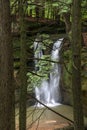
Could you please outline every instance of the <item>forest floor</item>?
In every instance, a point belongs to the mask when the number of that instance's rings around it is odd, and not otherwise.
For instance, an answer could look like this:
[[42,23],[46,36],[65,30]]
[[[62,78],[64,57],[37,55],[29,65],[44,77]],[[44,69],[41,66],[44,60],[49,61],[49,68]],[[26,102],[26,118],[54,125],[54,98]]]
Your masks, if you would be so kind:
[[[29,125],[31,124],[27,124],[27,130],[60,130],[62,128],[71,127],[71,126],[67,121],[65,122],[66,121],[62,122],[64,121],[60,119],[56,120],[52,120],[42,121],[44,122],[40,121],[39,122],[37,121],[33,124]],[[19,130],[19,126],[18,123],[16,126],[16,130]]]
[[62,123],[58,121],[58,122],[55,123],[57,124],[50,123],[52,124],[41,124],[38,126],[39,125],[34,125],[30,128],[26,130],[58,130],[62,128],[64,128],[70,125],[66,124],[68,123],[64,123],[60,124]]
[[[55,113],[50,110],[49,110],[46,108],[28,107],[30,108],[27,108],[27,130],[55,130],[61,128],[65,128],[63,127],[71,126],[69,125],[73,123],[71,123],[65,119],[61,117]],[[69,109],[69,111],[71,111],[70,109],[72,108],[70,107],[67,109],[65,108],[67,107],[63,107],[62,105],[63,109],[61,109],[61,105],[60,105],[56,107],[52,107],[52,111],[53,110],[62,114],[65,110],[65,113],[71,114],[69,113],[71,112],[68,113],[68,109]],[[18,111],[19,111],[17,107],[16,112],[16,130],[19,130],[19,118]],[[59,111],[61,110],[61,112]]]
[[[57,114],[46,108],[38,108],[34,107],[30,107],[28,108],[27,109],[27,130],[60,130],[61,128],[72,127],[73,125],[73,123],[67,120],[62,117],[61,117]],[[73,121],[73,114],[72,107],[65,105],[60,105],[56,107],[52,107],[52,111],[53,110],[61,114],[66,117],[70,120]],[[16,111],[16,130],[19,130],[18,115],[17,112],[18,114],[18,108]],[[85,125],[87,128],[87,118],[85,118]]]

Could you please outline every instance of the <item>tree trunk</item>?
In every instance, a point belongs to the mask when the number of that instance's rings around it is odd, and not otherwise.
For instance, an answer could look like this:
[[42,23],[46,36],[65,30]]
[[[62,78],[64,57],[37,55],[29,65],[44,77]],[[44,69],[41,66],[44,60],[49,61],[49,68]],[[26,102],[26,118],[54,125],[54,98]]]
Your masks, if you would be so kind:
[[40,2],[37,0],[35,0],[36,5],[35,10],[37,21],[40,16],[40,9],[38,3]]
[[68,13],[63,13],[63,17],[66,27],[66,32],[68,35],[71,30],[71,26],[70,17],[70,12],[66,12]]
[[73,98],[73,102],[74,116],[75,130],[84,130],[83,115],[82,105],[81,96],[81,0],[73,0],[72,15],[72,61],[73,59],[72,63],[73,61],[72,66],[72,84]]
[[0,130],[15,130],[15,107],[14,94],[13,77],[13,53],[11,39],[11,23],[10,19],[11,21],[10,12],[10,4],[9,0],[0,0]]
[[27,73],[26,69],[27,71],[26,60],[26,33],[24,19],[24,12],[25,14],[23,7],[23,3],[24,5],[23,0],[20,0],[20,9],[19,13],[20,19],[20,43],[21,47],[20,62],[20,77],[21,81],[20,92],[20,99],[19,114],[19,130],[26,130],[26,102],[27,88],[27,79],[26,75]]

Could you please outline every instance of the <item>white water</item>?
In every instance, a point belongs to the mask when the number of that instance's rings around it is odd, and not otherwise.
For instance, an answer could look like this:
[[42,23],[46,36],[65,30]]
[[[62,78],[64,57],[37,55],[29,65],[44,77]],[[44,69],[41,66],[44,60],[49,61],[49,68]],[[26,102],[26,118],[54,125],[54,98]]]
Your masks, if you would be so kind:
[[[60,105],[60,103],[58,103],[61,97],[60,92],[60,86],[59,86],[61,71],[60,64],[52,62],[52,69],[50,73],[49,80],[50,81],[43,79],[43,80],[40,87],[35,86],[35,90],[36,98],[41,102],[48,106],[51,106]],[[62,37],[61,39],[60,39],[54,43],[51,56],[51,60],[55,61],[59,61],[59,52],[61,48],[61,43],[63,39]],[[42,55],[43,57],[43,51],[42,53],[41,44],[43,43],[36,41],[34,43],[34,50],[38,49],[37,53],[35,53],[35,58],[41,58]],[[36,105],[39,107],[43,106],[39,103]],[[35,60],[35,64],[37,64],[37,62],[39,61]]]

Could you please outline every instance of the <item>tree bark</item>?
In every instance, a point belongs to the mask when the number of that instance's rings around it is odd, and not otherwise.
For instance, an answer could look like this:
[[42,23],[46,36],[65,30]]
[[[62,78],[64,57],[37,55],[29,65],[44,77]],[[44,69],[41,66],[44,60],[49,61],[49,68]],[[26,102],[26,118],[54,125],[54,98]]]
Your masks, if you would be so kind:
[[72,84],[73,100],[73,104],[74,116],[75,130],[84,130],[83,114],[82,106],[81,95],[81,0],[73,0],[72,15],[72,61],[73,59],[72,64]]
[[63,17],[66,27],[66,32],[68,35],[71,30],[71,26],[70,17],[70,12],[66,12],[68,13],[63,13]]
[[15,130],[15,105],[14,94],[13,77],[13,49],[11,39],[11,23],[10,19],[11,21],[10,12],[10,4],[9,0],[0,0],[0,130]]
[[26,78],[27,71],[26,58],[27,60],[26,55],[26,32],[25,27],[24,16],[24,12],[25,14],[23,7],[23,0],[20,0],[20,9],[19,13],[20,19],[20,43],[21,47],[20,60],[20,77],[21,81],[20,92],[20,99],[19,114],[19,130],[26,130],[26,103],[27,89],[27,76]]

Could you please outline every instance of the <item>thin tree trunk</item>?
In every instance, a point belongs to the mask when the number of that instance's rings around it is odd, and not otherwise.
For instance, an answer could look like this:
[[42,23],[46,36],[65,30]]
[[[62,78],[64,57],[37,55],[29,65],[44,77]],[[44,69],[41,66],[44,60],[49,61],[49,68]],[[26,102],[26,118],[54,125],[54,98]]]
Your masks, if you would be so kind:
[[72,61],[73,59],[72,63],[73,61],[72,68],[72,84],[73,98],[73,102],[74,116],[75,130],[84,130],[83,115],[82,105],[81,96],[81,0],[73,0],[72,15]]
[[71,30],[71,26],[70,17],[70,12],[66,13],[63,13],[63,17],[66,27],[66,32],[68,35]]
[[11,21],[10,12],[10,4],[9,0],[0,0],[0,130],[15,130],[15,107],[14,94],[13,77],[13,52],[12,48],[13,49],[11,41],[11,23],[10,19]]
[[26,69],[27,69],[26,62],[26,33],[25,29],[24,16],[24,12],[25,14],[23,7],[23,0],[20,0],[20,9],[19,13],[20,17],[20,40],[21,48],[21,52],[20,57],[21,55],[20,60],[20,77],[21,81],[20,92],[20,99],[19,114],[19,130],[26,130],[26,102],[27,88],[27,81],[26,72],[27,74]]

